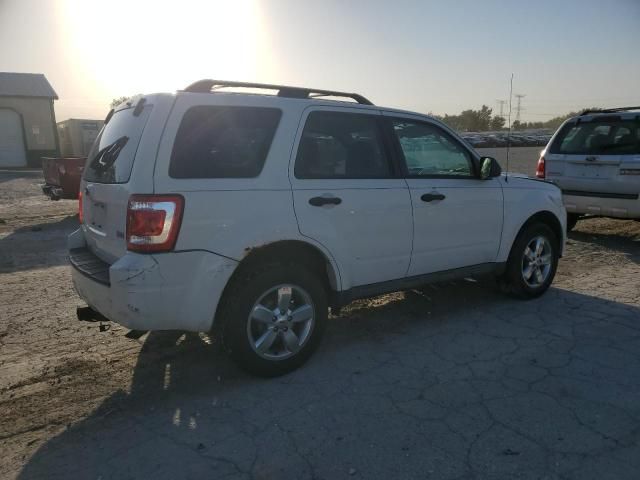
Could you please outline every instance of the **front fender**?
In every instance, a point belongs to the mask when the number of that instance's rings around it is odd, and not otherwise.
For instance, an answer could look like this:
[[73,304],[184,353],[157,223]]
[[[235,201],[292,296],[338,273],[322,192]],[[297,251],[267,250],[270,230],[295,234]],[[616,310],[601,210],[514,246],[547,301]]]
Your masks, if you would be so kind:
[[497,259],[498,262],[506,262],[513,244],[523,225],[534,215],[541,212],[548,212],[554,215],[560,224],[562,233],[560,240],[561,256],[564,252],[566,237],[566,211],[563,205],[561,191],[555,185],[531,179],[514,177],[510,176],[507,182],[502,178],[504,197],[504,221],[502,239]]

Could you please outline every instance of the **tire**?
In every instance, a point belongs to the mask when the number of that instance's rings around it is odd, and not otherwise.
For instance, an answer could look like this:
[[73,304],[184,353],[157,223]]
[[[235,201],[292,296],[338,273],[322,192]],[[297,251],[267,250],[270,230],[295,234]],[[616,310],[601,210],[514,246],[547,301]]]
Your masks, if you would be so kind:
[[573,230],[577,223],[581,218],[581,214],[571,213],[567,213],[567,232],[569,232]]
[[[532,299],[540,296],[548,289],[554,278],[557,268],[559,256],[559,243],[557,238],[550,227],[542,223],[533,223],[520,232],[513,245],[507,262],[506,269],[499,281],[502,290],[509,295],[524,299]],[[544,239],[545,243],[540,257],[549,256],[548,270],[543,262],[545,258],[541,258],[539,266],[531,265],[531,255],[536,253],[530,248],[526,258],[525,253],[528,247],[537,245],[537,239]],[[528,281],[525,277],[527,273],[527,266],[532,268],[531,275]],[[543,280],[535,274],[535,270],[540,270]]]
[[[307,266],[293,263],[270,263],[257,266],[239,275],[233,281],[223,299],[222,320],[222,342],[231,358],[246,372],[263,377],[272,377],[282,375],[294,370],[305,363],[318,346],[325,329],[328,314],[327,293],[320,276]],[[281,299],[285,304],[288,288],[290,292],[289,313],[305,311],[296,319],[294,315],[282,314],[278,304]],[[300,320],[310,312],[311,316],[310,324]],[[296,342],[295,337],[299,343],[295,348],[288,347]],[[270,344],[260,353],[257,345],[263,347]]]

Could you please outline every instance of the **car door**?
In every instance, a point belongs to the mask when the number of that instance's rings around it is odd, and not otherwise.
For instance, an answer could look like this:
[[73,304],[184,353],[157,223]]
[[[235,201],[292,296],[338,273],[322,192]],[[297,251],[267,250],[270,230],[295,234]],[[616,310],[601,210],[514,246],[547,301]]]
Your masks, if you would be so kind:
[[412,201],[414,220],[413,250],[408,275],[417,275],[495,262],[500,244],[503,219],[503,194],[500,182],[496,177],[481,181],[477,175],[477,157],[453,135],[437,123],[425,119],[405,118],[390,115],[387,123],[393,134],[395,144],[402,161]]
[[318,106],[309,108],[304,112],[292,157],[290,172],[295,211],[301,234],[321,243],[334,257],[340,266],[342,289],[405,277],[409,265],[412,240],[412,213],[410,196],[406,182],[398,176],[390,155],[391,145],[385,139],[381,113],[377,110]]

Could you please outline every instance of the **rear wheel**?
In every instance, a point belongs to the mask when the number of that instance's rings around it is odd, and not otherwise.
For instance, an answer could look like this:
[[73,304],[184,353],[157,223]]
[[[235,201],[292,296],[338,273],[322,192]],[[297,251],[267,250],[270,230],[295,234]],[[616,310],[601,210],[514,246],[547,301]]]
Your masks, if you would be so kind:
[[572,213],[567,213],[567,232],[569,232],[573,230],[577,223],[581,218],[582,217],[580,214]]
[[325,327],[328,311],[326,292],[323,284],[315,273],[304,265],[282,264],[269,264],[253,269],[235,280],[224,300],[223,315],[223,342],[232,359],[242,368],[250,373],[262,376],[277,376],[292,371],[304,363],[318,346]]
[[505,292],[521,298],[534,298],[543,294],[549,287],[552,282],[556,272],[559,256],[558,240],[552,230],[546,224],[537,223],[527,226],[519,235],[514,243],[508,259],[506,270],[500,281],[502,288]]

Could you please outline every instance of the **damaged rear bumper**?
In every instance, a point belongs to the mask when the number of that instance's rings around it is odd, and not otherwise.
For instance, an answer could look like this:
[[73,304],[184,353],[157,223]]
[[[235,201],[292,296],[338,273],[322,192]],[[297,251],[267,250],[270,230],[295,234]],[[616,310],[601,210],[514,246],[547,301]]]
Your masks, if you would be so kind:
[[[163,254],[139,254],[128,252],[116,262],[107,266],[106,274],[97,269],[98,262],[91,263],[91,253],[86,247],[81,231],[77,231],[69,237],[70,256],[73,282],[80,297],[92,308],[110,320],[135,330],[162,330],[207,331],[211,329],[218,302],[227,283],[237,264],[234,260],[205,251],[174,252]],[[99,274],[92,273],[94,267]]]

